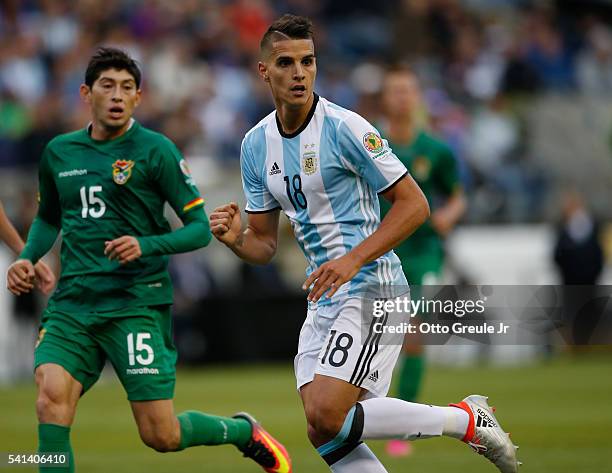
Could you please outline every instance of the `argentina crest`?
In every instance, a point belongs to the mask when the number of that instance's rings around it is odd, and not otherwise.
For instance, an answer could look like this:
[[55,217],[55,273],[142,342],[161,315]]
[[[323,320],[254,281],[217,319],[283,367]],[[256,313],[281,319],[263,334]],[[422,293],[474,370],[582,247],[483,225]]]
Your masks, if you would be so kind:
[[118,160],[112,165],[113,169],[113,181],[119,185],[125,185],[130,178],[132,174],[132,169],[134,166],[134,161],[128,160]]
[[310,175],[314,174],[317,170],[318,164],[318,159],[316,155],[315,148],[315,144],[314,143],[310,144],[304,144],[304,151],[302,157],[302,170],[306,175]]

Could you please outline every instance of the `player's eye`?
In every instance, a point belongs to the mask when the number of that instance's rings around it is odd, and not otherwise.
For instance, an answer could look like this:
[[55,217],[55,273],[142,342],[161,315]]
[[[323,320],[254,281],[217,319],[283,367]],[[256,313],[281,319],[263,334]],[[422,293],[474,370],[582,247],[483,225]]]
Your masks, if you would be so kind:
[[312,58],[306,58],[302,60],[302,64],[308,66],[312,64],[313,62]]
[[290,65],[291,63],[291,61],[287,59],[281,59],[278,63],[280,67],[286,67]]

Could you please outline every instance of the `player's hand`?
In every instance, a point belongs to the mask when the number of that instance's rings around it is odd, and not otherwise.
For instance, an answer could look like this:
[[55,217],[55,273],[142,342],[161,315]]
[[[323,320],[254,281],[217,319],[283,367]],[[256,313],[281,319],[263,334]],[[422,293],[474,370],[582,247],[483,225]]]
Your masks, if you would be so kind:
[[46,263],[41,260],[34,266],[36,277],[36,284],[38,288],[41,292],[46,295],[50,294],[52,290],[55,285],[56,280],[55,276],[53,272]]
[[433,212],[430,218],[431,220],[431,224],[435,231],[441,236],[446,236],[450,233],[454,226],[454,222],[448,212],[444,212],[443,208]]
[[240,210],[237,204],[233,202],[219,207],[218,207],[211,213],[209,217],[212,234],[220,241],[230,247],[234,245],[242,232],[242,226]]
[[111,241],[106,241],[105,244],[104,255],[108,257],[109,260],[116,260],[122,265],[136,260],[142,256],[142,252],[138,241],[135,237],[129,236],[123,236]]
[[36,273],[31,261],[24,259],[19,259],[9,266],[7,273],[7,287],[14,295],[18,296],[25,293],[29,293],[34,287]]
[[304,283],[301,289],[306,290],[312,285],[307,300],[313,302],[318,301],[325,292],[329,290],[326,298],[331,298],[343,284],[351,280],[359,271],[363,263],[354,253],[350,252],[345,255],[337,259],[325,263],[311,273]]

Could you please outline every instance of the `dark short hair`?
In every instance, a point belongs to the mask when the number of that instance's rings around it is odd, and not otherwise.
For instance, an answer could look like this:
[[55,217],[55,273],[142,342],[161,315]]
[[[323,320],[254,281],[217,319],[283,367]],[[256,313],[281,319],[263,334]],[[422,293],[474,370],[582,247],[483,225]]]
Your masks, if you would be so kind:
[[263,36],[260,45],[260,50],[265,50],[275,40],[283,39],[283,37],[293,39],[313,39],[312,24],[311,20],[306,17],[289,14],[285,14],[273,22]]
[[103,71],[110,69],[125,70],[133,76],[137,88],[140,88],[141,78],[141,72],[135,60],[130,57],[127,53],[117,48],[105,47],[100,47],[91,58],[87,67],[85,75],[85,85],[91,87],[100,76]]
[[386,67],[385,72],[385,76],[396,74],[404,74],[414,76],[412,77],[418,78],[418,74],[415,71],[409,64],[404,62],[394,63]]

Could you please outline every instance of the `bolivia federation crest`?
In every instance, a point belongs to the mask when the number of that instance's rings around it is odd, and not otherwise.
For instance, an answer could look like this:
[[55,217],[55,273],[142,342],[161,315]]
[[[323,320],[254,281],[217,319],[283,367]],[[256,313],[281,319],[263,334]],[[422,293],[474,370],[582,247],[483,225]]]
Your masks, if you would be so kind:
[[119,185],[125,185],[130,178],[132,173],[132,169],[134,165],[134,161],[128,160],[118,160],[112,165],[113,169],[113,181]]
[[429,178],[430,172],[432,167],[431,162],[427,157],[428,156],[420,155],[414,159],[412,166],[412,172],[415,178],[420,181],[424,181]]

